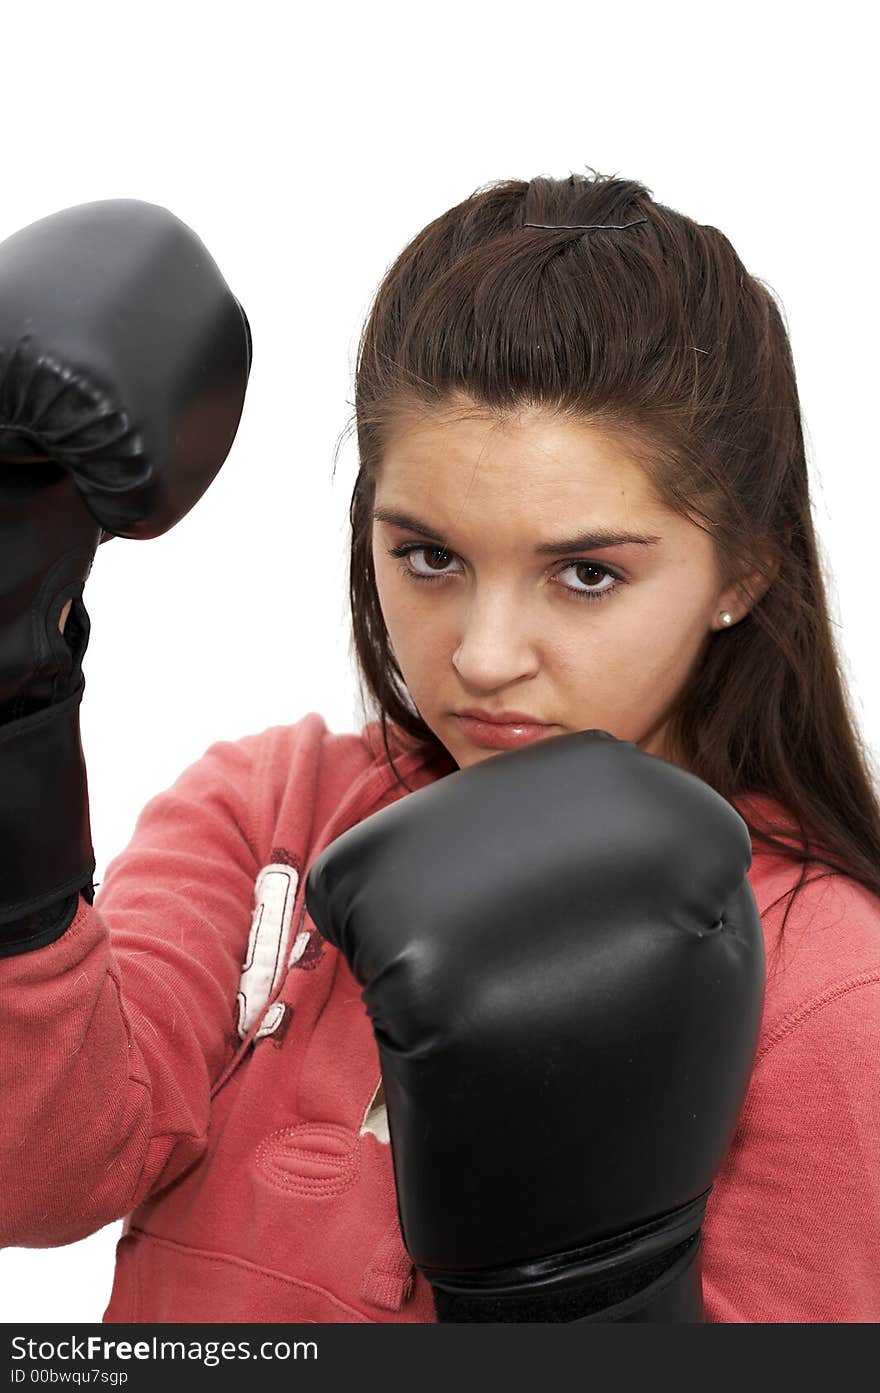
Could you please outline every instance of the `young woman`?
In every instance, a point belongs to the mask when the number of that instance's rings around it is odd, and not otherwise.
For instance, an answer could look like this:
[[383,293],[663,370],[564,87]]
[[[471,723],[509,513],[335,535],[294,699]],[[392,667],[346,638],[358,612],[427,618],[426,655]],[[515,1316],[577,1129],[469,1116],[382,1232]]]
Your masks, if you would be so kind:
[[[359,734],[331,733],[318,713],[232,741],[219,741],[147,806],[94,896],[84,774],[65,805],[68,837],[31,816],[17,856],[26,867],[0,916],[4,1117],[0,1170],[0,1242],[34,1247],[69,1243],[125,1216],[106,1321],[435,1321],[432,1289],[402,1240],[377,1044],[350,962],[317,931],[304,897],[309,867],[338,837],[409,795],[514,748],[600,730],[697,778],[740,813],[752,839],[748,881],[759,912],[767,965],[763,1011],[744,1103],[701,1222],[703,1319],[718,1322],[870,1322],[880,1319],[880,1082],[880,808],[835,651],[811,509],[795,373],[779,307],[721,233],[659,203],[635,180],[575,176],[492,183],[435,219],[401,252],[380,285],[359,345],[355,402],[360,464],[351,504],[350,592],[356,661],[373,711]],[[77,677],[89,627],[80,592],[102,533],[148,537],[173,524],[214,475],[237,425],[240,392],[196,487],[156,452],[169,503],[152,529],[110,507],[94,472],[76,504],[86,562],[47,591],[48,558],[39,571],[40,613],[63,625],[72,667],[62,688],[7,687],[5,759],[61,697],[52,758],[76,749]],[[510,1155],[534,1123],[527,1096],[510,1111]],[[52,791],[28,781],[33,813],[52,806]],[[46,866],[76,841],[66,881]],[[460,1164],[474,1166],[480,1140],[463,1134]],[[587,802],[587,829],[603,809]]]

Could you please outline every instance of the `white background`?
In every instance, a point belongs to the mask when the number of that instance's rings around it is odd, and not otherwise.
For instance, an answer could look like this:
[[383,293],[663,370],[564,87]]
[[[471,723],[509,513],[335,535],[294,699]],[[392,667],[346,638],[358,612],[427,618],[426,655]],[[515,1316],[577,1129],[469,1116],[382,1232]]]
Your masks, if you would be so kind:
[[[830,573],[832,610],[859,720],[872,752],[880,750],[880,663],[877,652],[877,210],[875,57],[865,4],[708,4],[471,3],[296,6],[276,0],[204,4],[47,3],[10,6],[0,19],[3,120],[0,237],[65,206],[106,197],[134,197],[166,205],[198,231],[249,313],[256,352],[244,416],[232,453],[201,503],[170,533],[143,546],[117,539],[100,549],[84,595],[92,620],[82,719],[99,881],[108,860],[127,844],[140,808],[217,738],[233,738],[319,710],[333,730],[356,730],[361,723],[349,643],[346,555],[348,501],[356,467],[355,440],[348,438],[332,480],[333,453],[350,417],[357,336],[378,281],[404,244],[427,222],[489,180],[599,171],[642,180],[660,201],[726,232],[748,268],[781,296],[790,330],[808,438],[815,516]],[[0,1251],[0,1320],[100,1321],[109,1295],[118,1222],[66,1249]]]

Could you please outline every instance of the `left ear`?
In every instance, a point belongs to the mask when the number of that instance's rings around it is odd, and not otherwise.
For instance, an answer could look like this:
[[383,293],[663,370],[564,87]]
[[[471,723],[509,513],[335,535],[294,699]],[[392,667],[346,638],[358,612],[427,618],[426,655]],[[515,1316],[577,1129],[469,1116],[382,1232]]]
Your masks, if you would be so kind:
[[[775,579],[783,559],[777,549],[772,549],[763,553],[764,568],[755,570],[742,576],[725,589],[719,598],[721,606],[733,614],[735,623],[744,618],[751,608],[756,605],[770,587]],[[786,530],[786,539],[790,541],[791,529],[789,526]]]

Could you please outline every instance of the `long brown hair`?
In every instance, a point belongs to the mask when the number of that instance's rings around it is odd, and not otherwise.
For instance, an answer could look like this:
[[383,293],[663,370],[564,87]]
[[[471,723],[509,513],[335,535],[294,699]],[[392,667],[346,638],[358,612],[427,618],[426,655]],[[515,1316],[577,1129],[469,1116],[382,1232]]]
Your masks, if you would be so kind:
[[[426,757],[454,762],[415,710],[389,645],[375,583],[372,554],[372,511],[384,444],[393,428],[426,412],[507,413],[533,404],[587,423],[613,437],[643,467],[660,501],[709,532],[726,582],[748,574],[764,577],[759,599],[735,626],[711,634],[672,715],[667,738],[679,761],[733,804],[745,793],[776,799],[794,822],[754,818],[742,808],[753,840],[802,865],[796,895],[811,860],[853,878],[880,897],[880,815],[875,778],[841,672],[812,517],[800,408],[791,349],[780,309],[769,286],[748,272],[722,232],[654,201],[643,183],[592,172],[592,176],[493,181],[432,221],[405,246],[379,285],[359,343],[354,404],[360,465],[351,501],[350,602],[362,701],[373,699],[388,760],[399,778],[387,735],[424,744]],[[527,228],[525,224],[618,224],[607,230]]]

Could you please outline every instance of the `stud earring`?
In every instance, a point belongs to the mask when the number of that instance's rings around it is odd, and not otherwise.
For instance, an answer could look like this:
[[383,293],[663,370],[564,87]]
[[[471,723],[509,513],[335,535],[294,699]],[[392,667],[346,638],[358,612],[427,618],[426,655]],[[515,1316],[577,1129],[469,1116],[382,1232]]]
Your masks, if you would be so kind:
[[730,625],[733,621],[733,615],[729,612],[726,611],[721,613],[720,618],[722,624],[726,625]]

